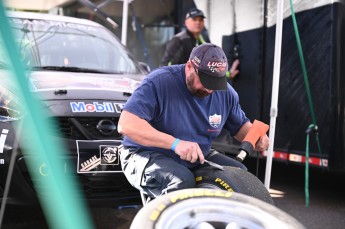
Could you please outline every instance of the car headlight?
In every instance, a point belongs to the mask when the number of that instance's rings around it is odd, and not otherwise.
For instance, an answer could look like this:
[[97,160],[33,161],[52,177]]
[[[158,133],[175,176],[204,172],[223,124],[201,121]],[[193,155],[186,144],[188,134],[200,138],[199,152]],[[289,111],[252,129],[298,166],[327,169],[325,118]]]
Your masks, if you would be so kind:
[[0,122],[5,122],[14,121],[19,119],[22,117],[22,113],[20,110],[20,101],[18,97],[12,92],[9,90],[5,88],[0,86]]

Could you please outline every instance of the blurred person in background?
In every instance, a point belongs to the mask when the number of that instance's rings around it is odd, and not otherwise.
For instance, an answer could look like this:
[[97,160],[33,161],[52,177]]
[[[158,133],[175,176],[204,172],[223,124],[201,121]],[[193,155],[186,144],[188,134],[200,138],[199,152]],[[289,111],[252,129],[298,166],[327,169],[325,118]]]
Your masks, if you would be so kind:
[[[191,8],[187,13],[185,18],[185,22],[186,30],[183,31],[173,36],[169,41],[166,46],[165,51],[161,60],[161,66],[171,65],[178,64],[183,64],[187,62],[193,48],[201,44],[210,43],[209,37],[201,35],[205,27],[204,22],[205,17],[203,12],[196,8]],[[237,58],[233,63],[230,70],[228,69],[226,76],[232,78],[233,78],[239,73],[238,66],[240,62]]]

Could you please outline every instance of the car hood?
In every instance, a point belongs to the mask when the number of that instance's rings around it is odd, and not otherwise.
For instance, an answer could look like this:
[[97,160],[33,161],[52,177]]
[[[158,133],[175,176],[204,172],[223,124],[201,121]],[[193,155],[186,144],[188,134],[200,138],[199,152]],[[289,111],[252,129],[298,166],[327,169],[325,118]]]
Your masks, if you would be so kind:
[[30,86],[33,91],[53,91],[66,89],[69,90],[101,90],[112,91],[125,92],[132,93],[139,85],[144,76],[142,75],[109,74],[89,73],[63,72],[39,71],[41,72],[32,72],[30,78]]
[[[36,94],[38,94],[41,100],[95,100],[121,100],[125,101],[139,85],[141,81],[145,76],[144,74],[140,75],[112,74],[88,73],[45,71],[32,71],[28,77],[31,90]],[[6,88],[13,93],[17,90],[17,86],[10,71],[4,70],[0,70],[0,93],[2,88]]]

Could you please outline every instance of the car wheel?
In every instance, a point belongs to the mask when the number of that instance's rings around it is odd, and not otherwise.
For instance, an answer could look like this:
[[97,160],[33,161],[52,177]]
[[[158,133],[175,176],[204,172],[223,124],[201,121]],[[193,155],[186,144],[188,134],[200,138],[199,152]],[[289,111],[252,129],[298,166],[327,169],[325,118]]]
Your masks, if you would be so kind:
[[255,198],[240,193],[230,192],[218,189],[194,188],[175,191],[159,197],[153,200],[143,207],[137,214],[132,222],[130,229],[144,228],[147,229],[178,229],[182,228],[197,229],[212,229],[221,228],[225,229],[232,228],[246,228],[257,229],[286,228],[301,229],[305,227],[296,220],[296,219],[274,206]]

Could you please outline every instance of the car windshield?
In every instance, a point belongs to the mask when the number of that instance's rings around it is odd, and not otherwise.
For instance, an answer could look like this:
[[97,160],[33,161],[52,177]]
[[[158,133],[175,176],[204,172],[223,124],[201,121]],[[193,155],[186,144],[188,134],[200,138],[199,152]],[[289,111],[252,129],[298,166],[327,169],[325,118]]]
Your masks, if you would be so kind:
[[[28,69],[43,70],[79,71],[88,72],[115,73],[120,74],[141,74],[141,69],[131,57],[115,36],[101,26],[97,26],[55,21],[8,18],[14,32],[16,44],[19,49],[22,60]],[[0,68],[7,68],[8,64],[4,51],[0,51]],[[4,43],[0,36],[0,47],[3,47]]]

